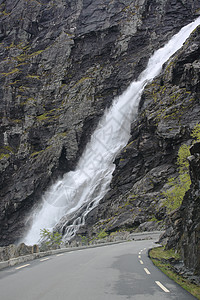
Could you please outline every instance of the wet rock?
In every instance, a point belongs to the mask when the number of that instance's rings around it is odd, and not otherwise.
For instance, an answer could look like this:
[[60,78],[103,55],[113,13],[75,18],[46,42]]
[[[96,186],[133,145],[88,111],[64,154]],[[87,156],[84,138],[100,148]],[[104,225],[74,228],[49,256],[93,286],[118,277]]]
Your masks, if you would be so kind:
[[[110,106],[113,98],[123,92],[132,80],[136,78],[145,67],[149,56],[183,26],[197,17],[200,6],[198,1],[147,1],[143,0],[109,1],[98,0],[92,1],[56,1],[56,5],[51,1],[44,0],[38,1],[8,0],[2,3],[0,10],[0,112],[0,198],[0,245],[7,245],[21,238],[28,225],[27,218],[40,201],[43,193],[54,181],[68,171],[74,169],[83,150],[106,107]],[[171,148],[175,152],[179,143],[184,140],[187,134],[184,130],[184,126],[170,131],[165,123],[159,124],[159,130],[156,131],[156,120],[153,116],[154,111],[149,111],[146,115],[140,118],[131,133],[136,132],[141,136],[133,139],[134,149],[127,147],[127,152],[132,156],[130,167],[127,159],[116,172],[112,185],[120,187],[113,192],[113,202],[119,193],[127,193],[134,183],[148,173],[152,167],[157,167],[163,157],[173,166],[174,154],[171,157]],[[198,74],[197,49],[190,47],[194,58],[187,60],[187,74]],[[198,92],[198,80],[188,82],[184,86]],[[184,60],[172,75],[172,81],[178,79]],[[156,142],[152,141],[153,129],[156,133]],[[150,95],[145,95],[146,103],[151,99]],[[122,178],[120,183],[119,174],[124,169]],[[193,111],[198,110],[198,106],[193,105]],[[147,130],[143,124],[150,123]],[[178,125],[175,120],[170,126]],[[186,117],[184,124],[188,122]],[[157,158],[155,162],[152,156]]]
[[[131,136],[129,143],[116,159],[116,169],[113,174],[113,179],[111,183],[111,189],[105,197],[100,203],[98,207],[88,214],[85,227],[89,234],[96,231],[99,228],[107,231],[114,230],[113,224],[117,225],[115,229],[125,227],[126,220],[123,220],[123,216],[127,216],[127,224],[132,224],[133,230],[147,230],[148,226],[152,229],[160,229],[168,227],[167,234],[164,239],[167,240],[167,236],[172,234],[174,222],[179,229],[181,224],[179,212],[173,212],[168,216],[167,210],[165,206],[165,197],[164,192],[169,188],[168,183],[168,179],[172,177],[177,177],[178,169],[176,164],[178,151],[182,144],[192,145],[192,140],[191,133],[195,125],[199,123],[200,116],[199,95],[199,78],[197,68],[200,58],[198,49],[200,48],[199,38],[200,32],[199,26],[192,34],[190,38],[184,45],[163,68],[162,74],[157,77],[153,82],[146,87],[142,96],[138,117],[132,125]],[[199,144],[195,144],[191,149],[192,155],[190,158],[191,179],[196,189],[194,197],[199,197],[199,182],[197,170],[199,165],[197,152],[199,148]],[[171,240],[171,247],[175,246],[180,235],[178,230]],[[195,243],[196,234],[192,233],[193,221],[190,226],[191,244]],[[187,76],[189,62],[193,77]],[[196,201],[195,211],[198,211],[199,207],[198,201]],[[137,224],[133,220],[139,220]]]

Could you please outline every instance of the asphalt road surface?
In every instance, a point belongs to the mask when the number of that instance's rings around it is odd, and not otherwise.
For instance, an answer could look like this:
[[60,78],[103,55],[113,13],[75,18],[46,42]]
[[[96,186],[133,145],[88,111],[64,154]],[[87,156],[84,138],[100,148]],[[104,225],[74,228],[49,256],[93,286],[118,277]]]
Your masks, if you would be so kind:
[[147,251],[155,245],[152,240],[146,240],[142,241],[135,241],[112,245],[69,252],[32,261],[0,271],[0,300],[61,300],[65,299],[70,300],[122,300],[126,299],[143,300],[163,300],[167,299],[186,300],[196,299],[169,279],[154,266],[147,256]]

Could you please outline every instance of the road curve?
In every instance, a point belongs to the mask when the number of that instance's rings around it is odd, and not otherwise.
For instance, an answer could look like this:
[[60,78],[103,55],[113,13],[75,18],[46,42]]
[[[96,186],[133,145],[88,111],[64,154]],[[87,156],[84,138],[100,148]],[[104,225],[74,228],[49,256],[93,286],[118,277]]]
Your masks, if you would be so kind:
[[189,300],[196,299],[169,279],[154,266],[147,256],[147,251],[155,245],[153,240],[144,240],[142,241],[133,241],[120,244],[106,246],[98,248],[94,248],[74,251],[39,259],[0,271],[0,300],[7,300],[69,300],[122,300],[126,299],[143,300],[166,300],[164,299]]

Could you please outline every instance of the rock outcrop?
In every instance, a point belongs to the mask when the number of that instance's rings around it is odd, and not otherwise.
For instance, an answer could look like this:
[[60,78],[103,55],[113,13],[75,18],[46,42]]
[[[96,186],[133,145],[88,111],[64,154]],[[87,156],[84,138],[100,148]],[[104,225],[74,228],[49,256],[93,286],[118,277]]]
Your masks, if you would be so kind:
[[170,217],[168,223],[168,230],[164,234],[162,240],[165,238],[167,241],[166,248],[170,249],[173,248],[178,250],[181,254],[185,266],[189,269],[193,271],[195,275],[200,275],[200,172],[199,174],[200,166],[200,143],[196,143],[190,148],[191,156],[188,158],[190,163],[190,169],[191,185],[190,190],[186,193],[180,209],[174,212]]
[[[200,12],[200,1],[156,0],[115,1],[101,0],[51,0],[30,1],[24,0],[7,0],[0,3],[0,104],[1,108],[0,133],[0,245],[7,245],[19,239],[27,226],[26,219],[31,210],[40,200],[43,193],[55,179],[74,168],[89,138],[105,108],[110,105],[113,98],[122,93],[132,80],[136,78],[144,68],[150,55],[163,44],[184,25],[192,21]],[[199,109],[197,98],[198,82],[191,80],[187,74],[198,75],[198,51],[188,46],[185,59],[181,58],[168,66],[167,73],[146,89],[138,120],[133,125],[130,143],[118,159],[111,190],[97,210],[92,213],[88,219],[88,223],[94,223],[98,220],[112,218],[109,231],[121,226],[137,226],[146,222],[156,222],[164,217],[164,208],[160,208],[159,191],[168,176],[175,172],[175,157],[178,146],[190,138],[189,134],[198,117]],[[185,113],[189,108],[188,118],[184,113],[177,117],[180,105]],[[161,102],[166,94],[165,106]],[[115,211],[118,216],[113,218]],[[180,89],[180,95],[175,91]],[[186,78],[181,77],[182,72]]]
[[39,248],[38,245],[30,246],[28,246],[23,243],[22,243],[17,246],[13,244],[4,247],[0,247],[0,262],[2,261],[6,261],[11,259],[30,254],[37,253],[39,252]]

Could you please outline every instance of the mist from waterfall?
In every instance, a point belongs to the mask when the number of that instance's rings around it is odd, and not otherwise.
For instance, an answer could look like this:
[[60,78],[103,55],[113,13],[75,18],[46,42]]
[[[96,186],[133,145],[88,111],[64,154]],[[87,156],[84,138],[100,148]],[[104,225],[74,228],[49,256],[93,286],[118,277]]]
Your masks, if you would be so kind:
[[[69,240],[84,223],[85,217],[99,202],[105,195],[109,189],[110,183],[112,179],[112,174],[115,168],[114,161],[117,155],[127,144],[130,137],[130,128],[131,124],[137,115],[138,107],[144,87],[156,76],[160,73],[162,66],[183,44],[190,34],[200,23],[200,17],[197,20],[184,27],[163,47],[155,52],[149,60],[147,67],[140,75],[138,81],[132,82],[125,92],[114,100],[112,105],[104,114],[92,136],[90,141],[80,159],[75,170],[64,175],[62,179],[57,181],[43,196],[41,206],[32,215],[33,221],[32,226],[23,239],[26,244],[32,244],[37,243],[40,239],[40,230],[45,228],[51,230],[55,227],[60,220],[65,216],[62,226],[65,232],[63,236],[64,240]],[[84,211],[81,215],[77,217],[72,225],[66,227],[67,217],[81,209],[84,206]]]

